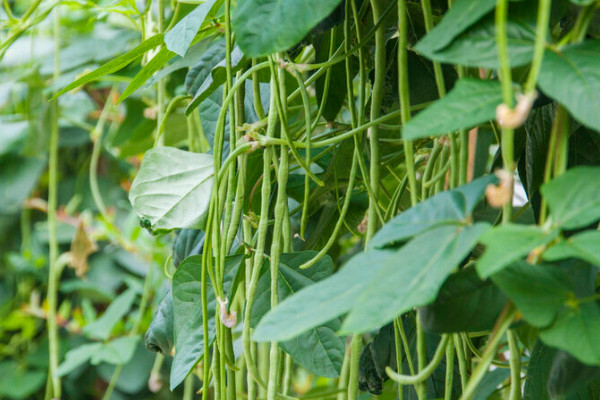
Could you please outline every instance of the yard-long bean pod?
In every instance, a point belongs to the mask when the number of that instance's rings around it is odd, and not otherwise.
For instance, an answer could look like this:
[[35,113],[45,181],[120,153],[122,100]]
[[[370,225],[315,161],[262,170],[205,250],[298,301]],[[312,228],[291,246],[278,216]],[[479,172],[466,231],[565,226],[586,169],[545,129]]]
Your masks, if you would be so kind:
[[443,359],[446,353],[446,348],[449,342],[449,335],[445,333],[440,341],[433,357],[429,364],[423,368],[420,368],[419,374],[410,376],[408,375],[401,375],[397,373],[389,367],[386,368],[386,372],[391,379],[403,385],[421,383],[430,377]]

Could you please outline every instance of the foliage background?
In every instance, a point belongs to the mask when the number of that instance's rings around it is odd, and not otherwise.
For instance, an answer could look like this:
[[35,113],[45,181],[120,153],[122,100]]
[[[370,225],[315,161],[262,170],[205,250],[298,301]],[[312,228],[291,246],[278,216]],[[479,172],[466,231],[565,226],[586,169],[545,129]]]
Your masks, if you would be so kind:
[[[177,285],[200,285],[202,232],[208,196],[196,193],[184,213],[153,219],[153,203],[137,205],[135,183],[144,154],[157,145],[187,150],[186,155],[157,153],[157,163],[177,171],[177,162],[213,167],[193,153],[221,154],[214,139],[224,136],[223,162],[232,147],[227,132],[261,142],[261,149],[249,155],[236,171],[245,170],[243,218],[254,232],[260,219],[264,154],[271,148],[276,171],[287,146],[269,140],[265,117],[272,109],[268,67],[248,78],[227,117],[237,119],[234,129],[218,121],[224,98],[236,76],[277,52],[283,77],[280,89],[300,93],[294,73],[308,83],[305,102],[300,95],[286,105],[287,126],[301,144],[307,111],[313,120],[313,139],[333,138],[330,145],[312,149],[309,178],[300,161],[308,151],[292,156],[284,203],[277,201],[277,175],[271,176],[268,217],[276,219],[276,204],[286,204],[289,214],[290,249],[284,249],[278,266],[284,277],[281,299],[307,285],[314,288],[271,315],[269,262],[254,267],[262,271],[250,324],[262,341],[275,339],[294,360],[290,393],[331,399],[339,381],[333,379],[349,364],[348,345],[334,332],[361,333],[373,360],[361,361],[360,379],[375,379],[362,388],[384,390],[380,398],[394,398],[399,388],[392,382],[383,383],[378,357],[388,366],[394,357],[392,319],[403,324],[416,363],[419,332],[413,307],[430,305],[418,313],[427,331],[424,361],[431,361],[442,334],[453,333],[465,345],[468,362],[485,356],[486,340],[508,298],[519,308],[519,321],[512,328],[519,360],[494,360],[524,376],[525,398],[538,399],[561,395],[598,398],[600,356],[597,270],[599,169],[570,169],[579,166],[599,166],[600,14],[594,1],[552,1],[544,44],[546,52],[537,87],[540,93],[524,124],[517,127],[510,151],[528,199],[524,207],[515,207],[513,224],[499,225],[481,236],[479,232],[505,218],[498,209],[479,203],[495,169],[506,163],[504,134],[495,120],[496,105],[506,101],[494,27],[494,2],[460,1],[478,6],[464,12],[469,22],[449,14],[447,2],[433,1],[433,32],[427,24],[425,2],[406,1],[408,89],[414,118],[409,125],[399,100],[398,19],[395,1],[376,1],[387,13],[373,30],[374,13],[367,2],[357,1],[364,43],[351,33],[352,43],[344,42],[349,12],[333,1],[311,2],[310,12],[293,1],[280,13],[257,13],[261,1],[236,1],[231,8],[236,47],[223,38],[231,38],[225,1],[192,2],[94,1],[36,1],[4,1],[0,55],[0,398],[44,398],[49,378],[48,301],[52,240],[71,257],[58,286],[59,359],[64,398],[180,398],[200,389],[204,368],[170,392],[169,383],[181,382],[201,356],[202,313],[174,314],[166,298],[182,311],[188,301],[178,296]],[[464,197],[473,205],[452,216],[450,226],[468,226],[476,237],[463,253],[451,249],[439,255],[425,282],[433,293],[418,293],[401,304],[390,303],[402,282],[419,273],[443,240],[455,240],[455,229],[442,230],[448,216],[439,211],[463,201],[446,191],[467,182],[466,157],[471,152],[469,180],[481,177],[476,191]],[[537,1],[510,2],[507,20],[511,78],[519,92],[527,93],[536,37]],[[373,290],[385,304],[368,303],[363,307],[333,309],[330,319],[296,318],[303,310],[325,306],[342,279],[344,291],[361,278],[359,271],[371,263],[388,269]],[[242,234],[231,236],[232,251],[221,253],[224,268],[223,285],[241,320],[244,309],[240,252],[255,253]],[[460,381],[458,361],[442,362],[423,387],[428,397],[458,398],[465,385]],[[336,136],[357,127],[355,112],[361,115],[359,126],[382,115],[386,120],[379,125],[380,162],[374,162],[373,148],[366,139],[338,141]],[[289,344],[290,337],[326,322],[330,343],[310,366],[310,348]],[[514,378],[506,368],[487,374],[476,390],[476,398],[507,398]],[[48,224],[51,137],[55,128],[58,135],[56,234]],[[169,353],[175,339],[173,331],[193,317],[195,325],[189,331],[189,358],[183,361],[149,352],[145,347]],[[585,317],[582,326],[555,327],[555,318],[571,306]],[[556,128],[564,134],[551,177],[545,171]],[[394,278],[398,256],[414,261],[415,270]],[[449,197],[428,200],[430,209],[411,208],[412,195],[423,201],[440,191]],[[326,246],[328,255],[306,272],[299,268]],[[378,198],[369,194],[374,163],[380,171]],[[434,221],[421,231],[405,228],[411,214],[418,221]],[[546,271],[529,270],[532,254],[550,265]],[[575,250],[567,239],[585,229],[588,234]],[[468,129],[478,126],[476,146],[468,151]],[[366,165],[351,173],[355,148]],[[456,370],[453,384],[442,390],[446,370]],[[564,173],[569,175],[545,191],[539,186]],[[239,324],[232,349],[238,357],[242,349]],[[427,165],[437,151],[440,160],[427,176]],[[407,140],[415,145],[414,163],[407,156]],[[64,88],[74,89],[53,102],[48,99]],[[328,73],[311,80],[320,62]],[[265,248],[269,251],[275,231],[269,227]],[[424,393],[405,385],[406,398]],[[527,282],[548,282],[537,293]],[[270,133],[285,139],[283,123]],[[339,217],[349,189],[350,196],[345,217]],[[415,167],[418,187],[407,183]],[[176,181],[165,192],[180,190],[183,181]],[[530,299],[549,294],[546,305]],[[258,353],[268,357],[268,346],[258,345]],[[549,225],[541,216],[550,204]],[[358,385],[346,376],[341,387]],[[373,223],[377,211],[387,224]],[[473,295],[461,303],[455,299],[472,291]],[[435,173],[438,182],[422,184]],[[500,351],[515,345],[504,340]],[[350,71],[350,97],[345,83]],[[217,308],[212,291],[211,313]],[[268,371],[268,360],[257,364]],[[560,127],[557,115],[568,121]]]

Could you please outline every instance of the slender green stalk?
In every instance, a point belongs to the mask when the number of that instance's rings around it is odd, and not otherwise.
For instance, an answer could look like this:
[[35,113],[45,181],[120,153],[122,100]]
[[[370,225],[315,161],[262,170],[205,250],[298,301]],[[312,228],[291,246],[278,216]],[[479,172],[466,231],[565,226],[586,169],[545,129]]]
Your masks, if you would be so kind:
[[[58,254],[59,250],[57,236],[57,225],[56,221],[58,180],[58,146],[59,130],[58,126],[59,106],[58,100],[54,99],[51,104],[52,116],[50,132],[49,155],[48,210],[49,258],[48,281],[47,297],[48,303],[48,313],[47,324],[49,344],[49,374],[48,379],[51,384],[53,398],[60,399],[61,395],[61,380],[57,373],[59,358],[59,343],[57,321],[57,298],[59,274],[61,268],[58,262]],[[55,44],[54,55],[54,72],[53,79],[56,83],[59,77],[60,49],[60,21],[58,9],[54,13],[53,27]]]
[[[274,211],[275,219],[273,230],[273,236],[271,248],[270,272],[271,276],[271,308],[275,308],[279,301],[278,293],[279,271],[279,263],[282,250],[281,241],[283,222],[285,215],[285,209],[288,201],[287,194],[287,183],[289,171],[289,155],[286,147],[282,145],[281,148],[280,162],[278,174],[278,185],[276,202]],[[272,340],[270,351],[270,363],[267,396],[267,400],[275,400],[278,387],[279,363],[280,350],[277,342]],[[280,75],[279,86],[272,95],[277,97],[284,95],[285,85],[283,81],[283,76]],[[280,115],[280,121],[287,121],[287,117],[285,108],[283,108],[283,115]]]
[[446,370],[445,381],[444,400],[451,400],[453,393],[454,368],[454,359],[455,351],[453,343],[449,342],[446,348]]
[[[427,358],[426,349],[426,339],[424,330],[419,315],[418,316],[419,311],[417,309],[417,315],[415,323],[416,329],[416,341],[417,359],[418,369],[419,373],[415,376],[421,377],[427,375],[427,369],[426,362]],[[423,380],[416,380],[414,383],[416,384],[415,388],[419,399],[425,399],[427,395],[426,391],[426,387]],[[443,351],[442,354],[443,357]]]
[[[433,62],[434,71],[434,75],[439,97],[441,98],[445,96],[446,92],[445,83],[442,69],[440,63],[436,61]],[[425,28],[427,33],[433,29],[433,19],[431,5],[431,0],[422,0],[421,2],[424,18]]]
[[516,313],[515,307],[509,304],[505,309],[499,318],[486,346],[484,353],[479,363],[471,375],[461,397],[461,400],[468,400],[472,399],[479,384],[487,372],[495,356],[497,349],[499,343],[504,334],[508,329],[514,318]]
[[543,59],[550,17],[551,6],[552,2],[551,0],[539,0],[536,27],[536,33],[534,53],[528,77],[525,86],[525,92],[526,94],[534,92],[537,82]]
[[318,253],[311,259],[300,266],[300,269],[304,269],[309,268],[319,261],[329,250],[337,240],[339,232],[344,222],[350,203],[357,173],[358,155],[359,150],[355,148],[351,166],[348,184],[345,195],[344,200],[340,214],[336,223],[334,229],[326,243]]
[[362,335],[357,334],[352,336],[350,348],[350,370],[348,386],[348,400],[357,400],[359,392],[358,389],[358,373],[359,361],[362,348]]
[[459,334],[453,334],[453,341],[454,347],[458,362],[461,385],[462,390],[464,390],[467,384],[468,373],[467,368],[467,364],[464,353]]
[[[513,106],[513,94],[512,79],[508,54],[507,23],[508,9],[508,0],[497,0],[495,19],[496,29],[496,39],[500,64],[499,74],[501,79],[503,102],[511,110]],[[512,175],[515,168],[514,161],[514,130],[510,128],[502,127],[501,148],[504,168]],[[506,223],[510,222],[512,215],[512,200],[507,202],[503,207],[502,222]],[[512,199],[513,188],[511,184],[510,189],[510,199]]]
[[[398,0],[398,52],[397,56],[398,60],[398,87],[402,125],[406,124],[410,119],[410,103],[408,79],[407,31],[406,0]],[[414,150],[412,141],[403,140],[407,172],[409,179],[410,197],[412,206],[416,205],[418,201],[417,194],[417,184],[414,157]]]
[[350,353],[350,349],[348,345],[346,345],[346,348],[340,374],[338,381],[337,387],[340,391],[337,395],[336,400],[347,400],[348,392],[349,377],[350,361],[351,357]]
[[[374,235],[378,225],[377,212],[380,181],[380,158],[379,127],[375,125],[368,131],[368,137],[370,145],[370,172],[369,177],[371,185],[372,195],[369,201],[367,228],[365,243]],[[386,65],[385,32],[381,29],[378,29],[375,34],[375,78],[373,84],[371,96],[371,101],[370,120],[375,120],[380,116],[381,104],[383,93],[385,77]],[[382,13],[380,0],[371,0],[371,5],[373,16],[373,22],[376,23],[380,18]]]
[[518,340],[517,335],[513,330],[508,330],[507,334],[509,346],[510,356],[511,385],[509,400],[521,400],[521,356],[518,344]]
[[[295,75],[301,92],[304,111],[306,135],[306,140],[307,146],[305,156],[305,163],[310,169],[311,161],[311,144],[312,128],[310,106],[308,94],[302,78],[299,72],[295,70]],[[304,239],[305,235],[306,227],[308,220],[308,212],[310,189],[310,180],[309,176],[305,174],[303,203],[302,206],[302,213],[300,227],[300,237]]]
[[193,399],[194,389],[194,375],[190,373],[185,379],[184,383],[184,387],[183,400],[191,400]]

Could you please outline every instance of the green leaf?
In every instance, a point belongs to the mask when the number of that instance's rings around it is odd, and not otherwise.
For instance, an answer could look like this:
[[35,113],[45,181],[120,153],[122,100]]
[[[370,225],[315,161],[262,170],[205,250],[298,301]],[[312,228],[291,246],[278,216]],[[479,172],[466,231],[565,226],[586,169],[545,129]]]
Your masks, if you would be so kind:
[[491,371],[488,371],[478,386],[473,400],[487,400],[491,398],[493,393],[498,390],[499,385],[500,385],[509,378],[510,374],[510,369],[499,368]]
[[[196,255],[188,258],[182,262],[173,277],[173,300],[175,347],[176,351],[171,368],[170,383],[171,390],[178,386],[194,367],[203,355],[204,351],[204,340],[202,302],[202,255]],[[231,297],[232,283],[236,275],[243,257],[243,255],[227,257],[225,261],[225,276],[222,289]],[[217,306],[217,300],[211,284],[207,282],[208,319],[209,331],[208,340],[210,344],[214,339],[216,331],[215,311]]]
[[33,370],[28,370],[15,362],[11,361],[4,361],[0,363],[0,397],[4,398],[19,399],[29,399],[36,398],[36,393],[42,389],[46,381],[47,371]]
[[98,365],[104,362],[116,365],[127,363],[132,357],[134,353],[140,336],[127,336],[114,339],[106,343],[90,343],[84,344],[68,351],[65,356],[65,360],[59,366],[57,372],[59,376],[64,376],[81,366],[89,361],[93,365]]
[[486,223],[478,223],[472,226],[457,227],[453,226],[442,226],[418,236],[395,253],[396,257],[388,260],[378,271],[374,272],[364,288],[354,301],[353,306],[345,320],[341,332],[346,333],[354,333],[365,332],[387,323],[402,313],[416,307],[427,305],[435,299],[443,283],[450,274],[469,253],[479,238],[490,226]]
[[548,378],[557,350],[549,347],[539,340],[538,339],[531,353],[529,364],[527,368],[527,373],[525,381],[524,393],[523,400],[548,400],[550,399],[547,387],[548,382]]
[[452,6],[444,15],[439,24],[422,39],[417,44],[415,48],[420,52],[439,50],[447,46],[460,34],[475,23],[489,12],[495,8],[496,0],[461,0]]
[[171,230],[177,228],[202,228],[210,200],[213,183],[213,159],[211,155],[194,153],[169,147],[157,147],[146,152],[138,174],[134,180],[129,195],[129,199],[133,207],[141,218],[145,218],[149,220],[152,230]]
[[496,175],[487,175],[455,189],[442,192],[406,210],[385,224],[374,236],[369,243],[369,247],[382,247],[386,245],[408,239],[434,228],[445,225],[457,225],[464,224],[467,218],[484,195],[486,187],[497,182]]
[[108,339],[114,327],[130,310],[136,297],[136,291],[133,289],[128,289],[117,297],[100,317],[90,324],[84,326],[83,331],[86,335],[90,337],[104,340]]
[[159,51],[135,76],[122,93],[117,101],[117,105],[124,100],[150,79],[152,75],[156,72],[174,56],[174,52],[169,51],[166,47],[162,47]]
[[[494,12],[490,14],[481,20],[457,37],[447,47],[435,49],[428,41],[422,47],[421,42],[417,44],[415,50],[434,61],[461,65],[471,67],[478,67],[494,69],[499,68],[498,53],[496,42]],[[535,40],[536,12],[536,7],[527,2],[511,3],[507,25],[507,43],[511,67],[523,66],[529,63],[532,59]]]
[[125,336],[113,340],[103,344],[102,346],[91,354],[90,361],[92,365],[98,365],[104,362],[105,363],[116,365],[121,365],[130,361],[135,351],[140,338],[139,336]]
[[205,80],[209,78],[211,70],[220,62],[225,58],[225,40],[219,39],[220,40],[213,41],[203,53],[191,67],[186,75],[185,82],[185,90],[192,95],[196,94]]
[[[292,339],[280,343],[281,348],[287,353],[299,364],[316,375],[334,378],[339,376],[344,356],[345,342],[335,333],[341,326],[340,319],[334,319],[309,330]],[[278,293],[280,302],[305,287],[309,286],[331,275],[333,271],[333,262],[329,256],[322,257],[315,265],[307,269],[298,268],[316,255],[317,251],[303,251],[299,252],[282,254],[279,266]],[[257,294],[252,311],[251,325],[255,327],[261,317],[270,310],[270,299],[271,295],[270,284],[271,280],[270,263],[267,258],[262,267],[262,275],[257,284]]]
[[562,241],[546,250],[543,255],[544,260],[552,261],[570,258],[578,258],[586,261],[594,265],[600,265],[600,254],[597,249],[600,249],[600,231],[587,231],[573,236],[566,240]]
[[156,311],[145,335],[145,346],[149,351],[158,352],[165,354],[171,354],[171,351],[174,345],[174,335],[173,330],[174,322],[173,299],[171,290],[169,290],[167,294],[160,303]]
[[402,133],[404,138],[411,140],[433,136],[438,136],[461,129],[470,128],[487,121],[495,119],[496,108],[502,101],[501,87],[499,82],[466,78],[458,81],[455,86],[449,93],[418,114],[405,125]]
[[[188,115],[201,103],[213,93],[220,86],[225,83],[227,78],[226,65],[226,61],[224,58],[216,64],[206,64],[202,61],[189,71],[188,76],[186,76],[186,86],[188,86],[188,79],[192,80],[193,84],[189,85],[189,91],[195,96],[186,108],[186,115]],[[232,72],[234,73],[245,66],[248,60],[244,56],[240,49],[237,46],[232,50],[231,57]]]
[[58,376],[64,376],[68,374],[80,366],[88,362],[93,354],[99,350],[102,346],[102,343],[89,343],[77,347],[72,349],[67,352],[65,356],[65,360],[60,364],[57,370]]
[[24,157],[13,154],[8,154],[0,159],[0,163],[2,167],[0,170],[0,200],[0,214],[12,214],[18,212],[21,208],[24,201],[29,196],[36,186],[39,178],[46,166],[46,160],[42,158]]
[[173,242],[172,253],[172,261],[174,266],[178,267],[183,260],[190,256],[201,254],[203,249],[205,234],[204,230],[194,229],[184,229],[177,232]]
[[165,44],[169,51],[184,57],[193,40],[206,18],[211,9],[216,2],[216,0],[208,0],[201,4],[183,18],[170,30],[165,34],[164,39]]
[[[586,384],[600,376],[600,367],[596,367],[585,365],[567,353],[562,351],[557,351],[551,367],[548,383],[548,391],[553,399],[559,398],[584,388]],[[597,398],[597,396],[590,396],[590,398]],[[577,396],[577,398],[586,398],[581,396]]]
[[531,225],[504,224],[494,228],[481,237],[481,241],[486,247],[484,254],[477,262],[476,267],[479,274],[482,278],[486,278],[501,270],[516,261],[528,255],[531,251],[552,241],[558,234],[557,230],[548,232],[539,227]]
[[576,167],[569,170],[541,187],[541,193],[546,200],[550,209],[552,220],[555,224],[563,229],[572,229],[588,225],[596,221],[600,218],[600,197],[597,190],[600,186],[600,168],[596,167]]
[[112,60],[102,66],[74,81],[62,89],[55,95],[51,98],[53,99],[69,91],[85,84],[96,80],[104,76],[121,69],[150,50],[162,44],[163,44],[163,34],[158,34],[145,40],[139,45],[127,53]]
[[573,295],[566,305],[561,309],[552,325],[540,331],[540,339],[550,346],[566,351],[583,363],[590,365],[600,365],[600,346],[598,346],[598,337],[600,337],[600,308],[596,301],[596,295],[595,283],[598,272],[597,268],[578,260],[567,260],[557,265],[567,271],[565,280],[573,289]]
[[0,121],[0,131],[3,133],[0,136],[0,156],[17,150],[19,145],[23,142],[27,135],[28,129],[28,121],[12,121],[8,119],[1,118]]
[[478,276],[474,268],[466,268],[450,276],[443,285],[435,301],[431,304],[420,309],[419,314],[424,328],[430,332],[441,333],[468,332],[492,330],[496,321],[507,301],[506,297],[499,288],[489,280],[482,281]]
[[247,57],[257,57],[285,50],[302,40],[307,33],[334,10],[341,0],[306,0],[301,2],[273,0],[244,0],[238,2],[233,12],[232,25],[239,45]]
[[263,317],[254,332],[253,339],[259,342],[272,341],[283,341],[291,339],[310,329],[329,321],[349,311],[358,296],[375,273],[388,263],[397,262],[396,252],[389,250],[372,250],[365,252],[361,252],[350,260],[340,271],[328,278],[304,288],[294,295],[287,298]]
[[532,265],[524,261],[520,261],[491,276],[494,283],[504,291],[509,298],[513,301],[527,322],[536,327],[545,327],[551,324],[558,312],[570,299],[574,298],[574,288],[570,285],[567,271],[553,265]]
[[600,41],[594,40],[587,40],[582,43],[568,46],[558,51],[547,49],[545,54],[538,82],[543,92],[565,106],[570,113],[579,121],[590,128],[600,131],[600,115],[597,111],[600,107],[600,60],[598,56],[600,52]]
[[600,365],[600,346],[598,346],[598,339],[600,336],[600,309],[596,303],[589,302],[585,303],[581,303],[576,307],[570,308],[559,314],[553,325],[547,329],[540,331],[540,337],[546,344],[566,351],[585,364],[594,365]]

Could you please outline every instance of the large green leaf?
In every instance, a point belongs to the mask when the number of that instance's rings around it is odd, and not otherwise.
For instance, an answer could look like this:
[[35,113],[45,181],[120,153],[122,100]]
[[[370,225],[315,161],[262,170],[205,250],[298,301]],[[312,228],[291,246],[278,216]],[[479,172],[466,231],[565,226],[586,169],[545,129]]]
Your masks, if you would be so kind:
[[574,289],[570,283],[568,274],[565,270],[553,265],[532,265],[524,261],[520,261],[491,276],[497,286],[501,288],[516,305],[526,321],[537,327],[545,327],[551,324],[559,310],[565,305],[567,301],[574,297]]
[[[478,22],[453,40],[448,46],[437,49],[427,42],[423,45],[419,42],[415,49],[430,59],[444,63],[450,63],[473,67],[491,68],[495,69],[499,67],[498,54],[496,43],[494,12],[490,14]],[[535,39],[536,13],[535,7],[527,2],[511,3],[507,27],[507,43],[511,67],[526,65],[532,58]]]
[[357,297],[375,273],[381,269],[385,264],[397,262],[396,251],[388,250],[371,250],[359,254],[351,259],[340,271],[328,278],[309,286],[286,299],[263,317],[254,332],[253,339],[257,341],[283,341],[291,339],[308,330],[333,319],[349,311]]
[[410,140],[432,136],[438,136],[461,129],[470,128],[495,118],[496,108],[502,101],[501,87],[499,82],[466,78],[458,81],[453,89],[445,96],[418,114],[403,127],[403,137]]
[[[173,308],[174,316],[175,354],[171,368],[170,383],[171,390],[178,386],[186,377],[203,355],[204,349],[204,340],[202,304],[202,255],[196,255],[188,258],[182,262],[173,277]],[[232,294],[232,284],[236,275],[243,257],[243,255],[227,257],[225,261],[225,276],[222,288],[229,298]],[[215,312],[217,305],[217,300],[211,284],[207,282],[208,290],[206,294],[208,303],[209,344],[214,340],[216,329]]]
[[486,278],[508,266],[514,262],[528,255],[531,251],[540,246],[547,244],[558,235],[558,231],[554,230],[549,232],[539,227],[531,225],[504,224],[494,228],[481,237],[481,241],[486,247],[484,254],[477,262],[476,267],[478,272],[481,277]]
[[134,180],[129,195],[130,202],[140,217],[149,221],[152,230],[171,230],[177,228],[202,228],[209,203],[213,184],[213,159],[211,155],[199,154],[168,147],[157,147],[146,152],[138,174]]
[[102,66],[91,72],[86,74],[68,85],[59,91],[53,98],[55,98],[69,91],[85,84],[91,82],[111,73],[119,70],[141,56],[148,51],[162,44],[163,42],[163,34],[158,34],[145,40],[139,45],[127,53],[112,60]]
[[577,260],[566,260],[557,265],[567,272],[565,279],[567,283],[571,285],[573,293],[566,305],[561,309],[552,325],[540,331],[540,339],[550,346],[566,351],[583,363],[590,365],[600,365],[600,347],[597,340],[600,336],[600,307],[595,300],[596,292],[595,287],[598,269],[584,262]]
[[600,346],[598,346],[598,339],[600,336],[600,309],[595,302],[581,303],[575,307],[571,307],[560,313],[552,326],[544,330],[540,331],[540,337],[546,344],[566,351],[585,364],[594,365],[600,365]]
[[598,251],[600,248],[600,231],[588,231],[575,235],[564,241],[562,241],[546,250],[543,255],[544,260],[553,261],[568,258],[579,258],[598,266],[600,266],[600,252]]
[[[281,348],[293,357],[293,359],[309,371],[318,376],[335,377],[339,376],[344,356],[345,342],[335,333],[341,326],[340,319],[334,319],[323,324],[308,330],[294,338],[280,343]],[[333,271],[333,264],[330,256],[325,256],[309,269],[298,268],[316,255],[317,251],[304,251],[301,252],[282,254],[279,266],[278,293],[279,300],[282,301],[303,288],[311,285],[331,275]],[[261,317],[270,310],[270,300],[271,292],[270,287],[271,277],[269,260],[264,261],[262,275],[257,284],[257,294],[252,311],[251,325],[255,327]]]
[[588,225],[592,223],[600,218],[600,195],[598,195],[598,189],[600,186],[600,167],[577,167],[569,170],[560,176],[541,187],[541,193],[546,200],[549,206],[552,219],[554,223],[564,229],[572,229]]
[[385,224],[375,235],[369,243],[369,247],[382,247],[386,245],[408,239],[434,228],[445,225],[458,225],[466,223],[467,218],[482,198],[488,184],[497,183],[497,177],[493,175],[487,175],[455,189],[442,192],[406,210]]
[[475,23],[493,9],[496,4],[496,0],[461,0],[452,6],[444,15],[439,24],[422,39],[417,43],[416,48],[419,52],[432,51],[440,50],[450,44],[453,39]]
[[205,234],[204,230],[194,229],[184,229],[178,231],[173,242],[172,251],[172,261],[174,266],[178,267],[183,260],[190,256],[201,254],[203,249]]
[[331,13],[340,2],[340,0],[305,0],[301,2],[293,1],[267,0],[239,0],[233,12],[233,27],[239,46],[248,57],[257,57],[285,50],[299,42],[310,30]]
[[546,94],[565,106],[574,117],[588,127],[600,131],[600,115],[597,111],[600,107],[600,57],[600,40],[589,40],[579,44],[572,45],[559,50],[546,50],[538,82],[541,88]]
[[432,332],[439,333],[466,332],[484,331],[493,329],[495,323],[506,303],[507,299],[500,289],[489,280],[484,281],[479,278],[474,268],[468,268],[451,275],[443,285],[435,301],[431,304],[420,309],[419,315],[425,329]]
[[[227,77],[226,69],[225,50],[223,42],[215,42],[203,57],[197,65],[190,69],[186,78],[186,87],[190,93],[194,96],[192,100],[188,105],[186,109],[186,114],[188,114],[213,93],[220,86],[226,81]],[[232,51],[231,56],[231,66],[234,73],[245,66],[248,60],[244,56],[240,49],[236,46]],[[221,53],[223,56],[218,58]]]
[[159,352],[163,354],[171,354],[171,351],[174,345],[174,334],[173,330],[174,326],[174,322],[173,299],[171,289],[168,292],[160,303],[146,332],[145,337],[145,346],[150,351]]
[[354,301],[354,304],[342,327],[342,332],[347,333],[365,332],[387,323],[402,313],[415,307],[427,305],[435,299],[443,283],[450,274],[470,252],[481,235],[490,228],[488,223],[478,223],[472,226],[442,226],[424,233],[414,239],[397,251],[395,259],[389,260],[376,272],[375,271],[363,289]]
[[167,48],[172,52],[184,57],[196,34],[205,20],[214,4],[215,4],[217,0],[209,0],[198,6],[183,18],[170,30],[164,35],[164,41]]

